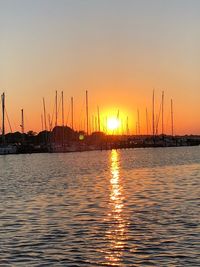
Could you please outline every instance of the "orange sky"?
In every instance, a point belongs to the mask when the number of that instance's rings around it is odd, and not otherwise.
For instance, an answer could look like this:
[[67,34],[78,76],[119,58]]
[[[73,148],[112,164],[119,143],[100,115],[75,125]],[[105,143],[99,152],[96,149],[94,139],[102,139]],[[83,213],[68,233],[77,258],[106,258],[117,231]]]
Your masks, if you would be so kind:
[[135,133],[135,126],[138,108],[140,110],[141,126],[141,132],[146,134],[146,127],[145,108],[151,113],[152,92],[154,87],[156,95],[157,111],[158,112],[161,99],[161,91],[165,91],[166,100],[165,111],[165,124],[166,132],[170,132],[170,98],[174,100],[175,134],[200,134],[200,110],[199,106],[200,94],[200,55],[199,51],[200,43],[199,31],[200,19],[197,11],[200,7],[200,3],[196,1],[182,1],[176,0],[171,2],[152,0],[151,4],[146,0],[136,1],[77,1],[21,1],[0,1],[0,27],[2,39],[0,46],[0,91],[6,93],[6,105],[13,130],[20,130],[20,110],[24,107],[25,117],[25,130],[41,131],[42,96],[46,98],[47,113],[52,113],[55,90],[64,91],[66,118],[69,110],[70,97],[74,95],[75,115],[75,123],[78,128],[83,122],[85,117],[84,102],[86,88],[89,92],[89,106],[90,116],[96,114],[97,105],[99,105],[102,118],[109,116],[108,111],[114,115],[120,110],[120,115],[124,117],[129,116],[129,126],[131,133]]

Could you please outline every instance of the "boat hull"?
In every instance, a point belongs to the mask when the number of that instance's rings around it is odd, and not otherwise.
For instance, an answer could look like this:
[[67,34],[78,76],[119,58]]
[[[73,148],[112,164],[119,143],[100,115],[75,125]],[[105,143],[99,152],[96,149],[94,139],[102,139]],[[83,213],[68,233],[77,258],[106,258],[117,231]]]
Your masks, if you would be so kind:
[[1,147],[0,148],[0,155],[15,154],[17,153],[17,147],[15,146],[3,146]]

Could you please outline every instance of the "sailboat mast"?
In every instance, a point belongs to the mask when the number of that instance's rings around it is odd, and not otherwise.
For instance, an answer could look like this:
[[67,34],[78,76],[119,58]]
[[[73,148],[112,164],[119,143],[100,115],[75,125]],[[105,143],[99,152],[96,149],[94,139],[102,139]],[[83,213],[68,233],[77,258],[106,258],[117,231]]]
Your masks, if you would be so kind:
[[137,109],[137,113],[138,121],[138,135],[140,135],[140,116],[139,109]]
[[126,126],[127,135],[129,135],[129,119],[127,115]]
[[100,126],[100,116],[99,105],[97,108],[98,115],[97,113],[98,117],[98,132],[100,132],[101,131]]
[[152,106],[152,134],[154,137],[155,133],[155,100],[154,89],[153,91]]
[[[119,109],[117,113],[117,117],[118,123],[120,120],[119,115],[120,117]],[[119,132],[119,128],[117,128],[115,132],[115,134],[117,134],[118,136]],[[106,123],[106,128],[107,126],[107,121]],[[122,127],[123,128],[123,124]],[[123,131],[123,129],[121,130]]]
[[173,101],[171,98],[171,131],[172,137],[174,134],[174,116],[173,105]]
[[22,108],[21,110],[21,126],[22,134],[24,134],[24,112]]
[[55,126],[57,126],[57,122],[58,112],[57,97],[57,91],[56,89],[55,103],[55,114],[56,112],[55,117]]
[[62,144],[64,147],[64,101],[63,90],[61,93],[62,107]]
[[149,133],[148,120],[148,111],[146,107],[146,132],[147,136]]
[[164,133],[164,90],[162,93],[162,136]]
[[2,142],[4,145],[5,141],[5,94],[4,92],[1,96],[2,102]]
[[46,109],[45,104],[45,100],[43,97],[43,103],[44,117],[44,125],[45,131],[47,131],[47,127],[46,116]]
[[94,127],[95,123],[94,125],[94,115],[92,115],[92,122],[91,129],[91,133],[95,132]]
[[62,125],[64,128],[64,98],[63,91],[61,92],[62,102]]
[[138,133],[138,122],[136,120],[135,129],[135,134],[137,137]]
[[71,127],[73,131],[74,129],[74,108],[73,97],[71,97]]
[[86,130],[87,136],[89,133],[89,124],[88,109],[88,92],[86,89]]

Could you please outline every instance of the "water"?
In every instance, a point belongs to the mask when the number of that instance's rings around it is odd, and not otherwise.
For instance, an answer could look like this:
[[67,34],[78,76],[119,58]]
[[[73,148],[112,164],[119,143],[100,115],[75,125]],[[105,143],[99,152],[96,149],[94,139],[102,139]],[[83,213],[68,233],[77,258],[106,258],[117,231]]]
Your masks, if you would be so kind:
[[9,155],[0,157],[0,266],[122,266],[200,266],[200,242],[199,237],[200,231],[200,208],[200,147],[144,149],[102,151],[62,154]]

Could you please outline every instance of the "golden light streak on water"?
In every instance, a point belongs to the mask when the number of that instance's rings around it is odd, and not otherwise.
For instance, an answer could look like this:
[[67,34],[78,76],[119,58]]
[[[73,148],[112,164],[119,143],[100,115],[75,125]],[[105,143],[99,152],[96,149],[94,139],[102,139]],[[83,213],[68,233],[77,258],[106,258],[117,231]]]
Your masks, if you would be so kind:
[[118,265],[122,259],[123,255],[123,250],[125,245],[126,237],[126,225],[125,221],[123,217],[124,199],[123,190],[123,186],[120,174],[119,158],[119,154],[117,150],[112,150],[110,158],[110,171],[111,175],[110,180],[110,201],[109,203],[110,211],[108,214],[108,218],[110,225],[110,227],[106,234],[106,236],[109,241],[110,246],[108,252],[106,256],[107,263],[112,266]]

